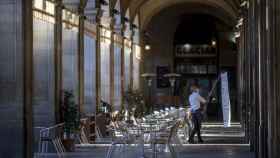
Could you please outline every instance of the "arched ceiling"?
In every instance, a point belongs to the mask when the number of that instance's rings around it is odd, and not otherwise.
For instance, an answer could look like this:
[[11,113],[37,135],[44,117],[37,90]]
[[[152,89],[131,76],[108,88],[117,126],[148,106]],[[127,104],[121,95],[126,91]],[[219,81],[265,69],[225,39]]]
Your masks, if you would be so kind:
[[140,13],[141,28],[145,28],[152,18],[154,16],[164,9],[178,4],[184,4],[197,3],[207,5],[213,8],[216,8],[220,13],[223,12],[224,17],[229,17],[233,20],[236,20],[238,16],[239,12],[239,8],[240,6],[241,0],[121,0],[126,4],[125,9],[129,8],[131,13],[131,17],[133,17],[138,13]]
[[[144,3],[140,9],[141,24],[141,28],[144,29],[149,23],[153,17],[166,8],[171,7],[176,5],[179,6],[186,5],[184,6],[195,4],[199,4],[207,6],[210,8],[215,8],[214,13],[216,12],[218,13],[219,11],[220,16],[223,16],[232,20],[233,21],[237,20],[238,15],[238,11],[235,10],[230,4],[223,0],[171,0],[149,0],[151,1],[147,1],[145,4]],[[204,10],[197,10],[202,12],[206,10]],[[187,12],[189,10],[185,9],[183,9]]]
[[[127,2],[125,3],[129,3],[129,6],[131,10],[132,15],[135,15],[145,3],[149,2],[158,3],[153,0],[122,0]],[[226,3],[230,6],[231,6],[231,8],[237,12],[238,12],[241,1],[242,0],[223,0],[219,2]],[[171,2],[175,0],[169,0]],[[207,0],[205,0],[206,3]],[[218,1],[220,0],[215,0]],[[184,0],[186,1],[188,0]]]
[[[217,11],[221,13],[222,12],[224,16],[225,17],[236,20],[238,16],[241,0],[120,0],[122,10],[121,10],[123,17],[129,8],[131,20],[132,22],[136,14],[140,14],[141,28],[145,28],[147,24],[151,21],[152,17],[156,15],[160,12],[166,8],[176,5],[180,4],[189,4],[194,3],[206,5],[212,8],[216,8]],[[71,8],[76,9],[78,4],[82,0],[63,0],[64,4]],[[86,0],[88,3],[86,10],[86,12],[90,12],[95,7],[91,6],[93,7],[90,6],[97,0]],[[112,7],[116,4],[117,0],[110,0],[110,6]]]
[[195,3],[193,4],[179,4],[171,6],[167,8],[162,9],[161,12],[155,15],[151,18],[149,18],[149,20],[144,26],[142,22],[142,29],[145,30],[147,29],[148,22],[151,22],[153,19],[154,18],[160,15],[162,16],[162,14],[160,13],[164,12],[164,15],[167,17],[171,17],[177,20],[179,22],[184,15],[197,14],[202,14],[209,15],[217,19],[220,23],[225,24],[223,25],[227,27],[225,28],[232,29],[234,25],[235,27],[235,20],[232,19],[232,17],[224,13],[224,11],[215,7],[206,5],[204,4]]

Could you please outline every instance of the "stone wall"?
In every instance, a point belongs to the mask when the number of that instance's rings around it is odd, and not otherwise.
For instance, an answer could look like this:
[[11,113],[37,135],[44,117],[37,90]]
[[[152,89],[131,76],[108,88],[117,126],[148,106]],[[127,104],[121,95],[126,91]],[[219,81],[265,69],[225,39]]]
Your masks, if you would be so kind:
[[[146,30],[149,34],[151,47],[151,50],[143,52],[144,58],[143,72],[140,73],[156,73],[157,66],[169,66],[171,70],[173,67],[173,45],[174,35],[179,21],[178,20],[175,16],[171,16],[167,14],[163,13],[161,13],[153,19],[151,23]],[[153,83],[153,88],[152,94],[153,96],[162,95],[168,95],[170,91],[169,92],[169,88],[158,89],[156,86],[157,85],[156,81],[154,82]],[[145,88],[145,83],[144,86]]]
[[21,158],[23,154],[23,131],[24,127],[23,108],[23,53],[22,18],[22,5],[20,0],[0,0],[0,35],[1,33],[0,41],[1,45],[0,52],[0,141],[1,139],[0,148],[0,158]]

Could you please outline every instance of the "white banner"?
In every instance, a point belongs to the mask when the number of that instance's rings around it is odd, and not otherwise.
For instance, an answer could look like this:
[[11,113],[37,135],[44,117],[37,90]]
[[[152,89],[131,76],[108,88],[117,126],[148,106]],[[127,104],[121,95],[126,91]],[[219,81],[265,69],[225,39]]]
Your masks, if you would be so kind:
[[230,127],[231,125],[231,106],[229,93],[228,80],[228,73],[226,72],[222,73],[221,74],[221,89],[222,105],[223,113],[224,127]]

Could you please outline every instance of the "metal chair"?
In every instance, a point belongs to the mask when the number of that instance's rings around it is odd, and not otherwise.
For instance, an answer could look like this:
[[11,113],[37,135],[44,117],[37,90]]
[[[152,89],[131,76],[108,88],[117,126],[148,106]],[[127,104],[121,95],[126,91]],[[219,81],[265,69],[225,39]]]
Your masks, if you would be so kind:
[[50,127],[41,129],[40,132],[39,144],[38,149],[39,150],[37,156],[43,155],[47,153],[48,153],[48,148],[50,143],[53,145],[59,157],[62,157],[66,150],[65,149],[62,143],[62,139],[63,133],[64,124],[63,123]]
[[157,148],[156,150],[157,145],[166,145],[166,146],[169,150],[171,154],[172,158],[177,158],[177,155],[173,146],[173,143],[178,144],[177,139],[176,139],[179,126],[181,123],[181,121],[177,121],[170,129],[169,131],[169,135],[168,136],[164,135],[160,135],[153,138],[151,144],[152,142],[153,152],[153,157],[156,158],[158,153]]
[[141,144],[137,142],[137,134],[135,134],[139,132],[134,133],[134,132],[132,131],[136,129],[131,130],[131,132],[130,133],[130,128],[125,122],[121,121],[119,122],[114,122],[113,125],[113,131],[114,129],[115,133],[119,133],[119,137],[115,136],[111,144],[111,145],[108,150],[106,156],[106,158],[111,158],[112,154],[114,150],[117,145],[120,145],[120,150],[122,151],[126,151],[126,147],[130,145],[136,143],[134,144],[139,145]]

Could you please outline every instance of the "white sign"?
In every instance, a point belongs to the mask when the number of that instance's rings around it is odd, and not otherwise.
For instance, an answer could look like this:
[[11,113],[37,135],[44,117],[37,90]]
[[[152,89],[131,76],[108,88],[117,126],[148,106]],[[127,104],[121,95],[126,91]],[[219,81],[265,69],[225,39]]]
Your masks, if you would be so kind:
[[230,127],[231,125],[231,106],[229,93],[228,80],[228,73],[226,72],[222,73],[221,74],[221,89],[222,105],[223,113],[224,127]]

